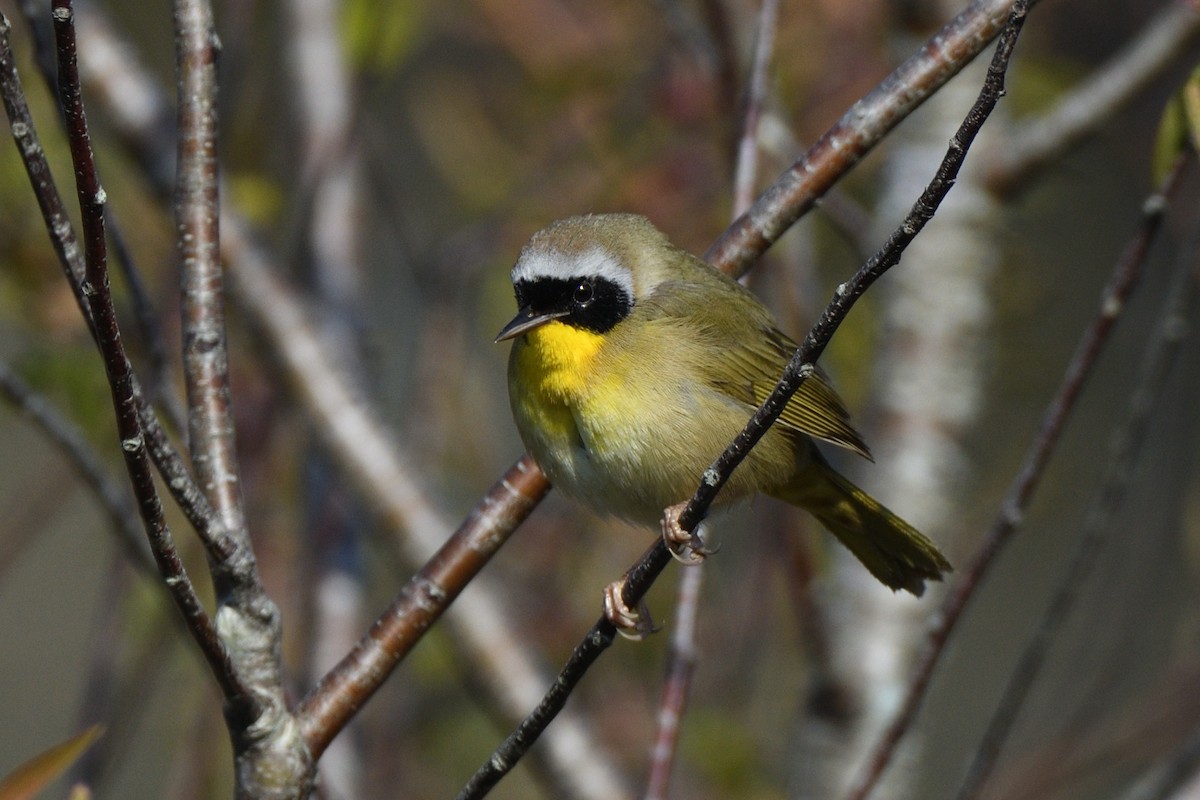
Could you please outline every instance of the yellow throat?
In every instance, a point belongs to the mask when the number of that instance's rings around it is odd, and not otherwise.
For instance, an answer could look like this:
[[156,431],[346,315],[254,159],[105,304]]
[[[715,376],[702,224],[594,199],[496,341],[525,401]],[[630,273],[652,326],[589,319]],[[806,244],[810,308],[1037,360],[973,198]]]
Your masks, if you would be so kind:
[[588,386],[594,360],[604,341],[601,335],[553,320],[525,334],[526,342],[517,365],[520,382],[531,391],[541,394],[548,400],[569,402],[580,396]]

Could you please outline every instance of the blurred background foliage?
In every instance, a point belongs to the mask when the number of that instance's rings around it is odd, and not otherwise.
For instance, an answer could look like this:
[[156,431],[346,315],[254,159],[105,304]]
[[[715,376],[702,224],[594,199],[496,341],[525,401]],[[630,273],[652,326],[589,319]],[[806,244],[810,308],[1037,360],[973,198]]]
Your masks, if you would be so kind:
[[[354,79],[352,146],[362,155],[359,299],[349,316],[360,344],[366,385],[437,505],[458,520],[521,451],[509,415],[504,378],[507,349],[490,342],[513,308],[507,271],[525,238],[551,220],[574,213],[623,209],[647,214],[681,246],[702,253],[730,220],[732,160],[754,17],[751,3],[540,0],[380,3],[346,0],[340,35]],[[67,463],[12,411],[0,411],[0,719],[0,772],[101,717],[108,727],[90,767],[97,797],[228,797],[228,750],[211,682],[150,583],[126,566],[105,521]],[[1200,710],[1196,574],[1200,552],[1200,483],[1195,479],[1200,362],[1192,334],[1103,561],[1025,716],[992,797],[1100,797],[1177,744]],[[1150,187],[1149,166],[1158,113],[1191,64],[1179,63],[1094,136],[1005,206],[1004,249],[994,283],[985,408],[963,442],[971,457],[948,546],[956,564],[965,560],[996,508]],[[806,700],[809,647],[780,529],[808,526],[761,500],[727,517],[704,587],[699,665],[677,773],[678,797],[776,798],[790,792],[789,731]],[[1173,218],[1145,279],[1070,428],[1021,534],[966,619],[922,717],[927,737],[920,796],[942,797],[955,782],[1011,665],[1063,569],[1160,304],[1169,260],[1196,220]],[[312,588],[332,558],[366,591],[353,638],[410,574],[382,529],[331,470],[262,340],[234,309],[231,319],[233,383],[246,498],[265,580],[285,615],[285,655],[299,696],[313,680]],[[307,252],[312,176],[302,172],[286,58],[288,30],[279,4],[233,0],[216,3],[222,45],[222,159],[229,201],[253,221],[295,283],[317,291]],[[806,0],[782,4],[760,174],[764,186],[947,16],[921,2]],[[105,379],[53,256],[13,147],[0,146],[0,356],[71,416],[120,473]],[[346,733],[362,748],[364,797],[443,797],[453,794],[505,733],[441,630],[435,628]],[[522,631],[548,665],[558,665],[599,611],[599,591],[643,550],[649,534],[586,515],[553,493],[490,567]],[[1128,39],[1160,4],[1125,0],[1096,5],[1045,1],[1035,10],[1022,40],[1005,107],[1013,117],[1039,113]],[[816,211],[769,253],[750,280],[797,338],[873,242]],[[575,698],[636,786],[645,768],[667,638],[663,635],[606,656]],[[102,174],[114,210],[162,317],[169,354],[178,352],[177,293],[171,220],[98,116],[92,115]],[[839,334],[825,361],[871,438],[871,355],[877,346],[876,299],[869,295]],[[113,3],[106,9],[168,88],[175,80],[168,5]],[[61,135],[13,3],[0,1],[13,26],[27,93],[64,194],[71,192]],[[887,143],[838,186],[870,217]],[[649,598],[657,617],[669,620],[676,576],[671,570]],[[493,795],[528,798],[538,782],[524,766]],[[203,574],[202,555],[175,518],[190,565]],[[805,532],[820,562],[831,539]],[[1194,181],[1179,206],[1197,203]]]

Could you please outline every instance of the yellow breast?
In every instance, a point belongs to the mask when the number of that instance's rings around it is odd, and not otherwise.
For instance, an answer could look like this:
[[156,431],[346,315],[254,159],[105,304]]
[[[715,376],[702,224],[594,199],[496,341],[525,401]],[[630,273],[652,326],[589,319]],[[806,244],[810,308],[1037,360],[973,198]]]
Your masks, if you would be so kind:
[[626,373],[627,360],[600,353],[607,338],[556,321],[540,326],[515,342],[510,362],[509,387],[514,417],[525,444],[554,485],[599,511],[652,521],[664,506],[649,503],[635,490],[644,485],[641,447],[656,438],[647,434],[662,422],[656,416],[668,406],[663,402],[647,402],[646,393],[657,389],[656,381],[641,381],[632,387]]

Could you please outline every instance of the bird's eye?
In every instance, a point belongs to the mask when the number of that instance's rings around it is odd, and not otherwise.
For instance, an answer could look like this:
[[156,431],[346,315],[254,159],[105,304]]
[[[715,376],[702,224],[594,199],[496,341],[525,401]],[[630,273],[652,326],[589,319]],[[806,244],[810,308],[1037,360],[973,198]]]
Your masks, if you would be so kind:
[[594,289],[591,281],[584,280],[578,283],[575,288],[573,294],[573,300],[576,305],[583,307],[591,303],[594,297]]

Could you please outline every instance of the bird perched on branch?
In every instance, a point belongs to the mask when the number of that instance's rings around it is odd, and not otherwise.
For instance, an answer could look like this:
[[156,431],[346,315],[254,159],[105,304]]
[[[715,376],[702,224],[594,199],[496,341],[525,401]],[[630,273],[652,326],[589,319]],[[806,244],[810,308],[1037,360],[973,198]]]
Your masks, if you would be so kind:
[[[693,495],[702,474],[740,431],[774,387],[796,347],[753,294],[721,272],[674,245],[645,218],[627,213],[568,217],[535,234],[522,250],[511,273],[519,310],[495,340],[514,340],[507,369],[511,407],[522,440],[553,485],[600,512],[652,525],[674,506],[676,532],[680,503]],[[921,596],[925,580],[939,580],[951,565],[929,539],[834,470],[818,451],[814,439],[829,442],[870,458],[866,445],[850,423],[845,405],[819,370],[803,383],[779,418],[731,476],[716,501],[726,502],[762,492],[810,512],[885,585]],[[669,545],[679,546],[668,512],[663,531]]]

